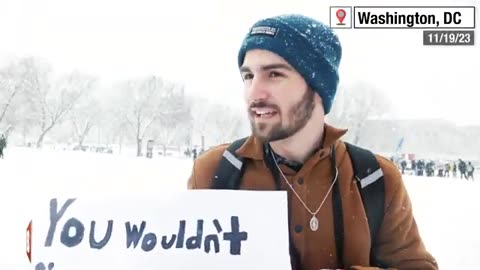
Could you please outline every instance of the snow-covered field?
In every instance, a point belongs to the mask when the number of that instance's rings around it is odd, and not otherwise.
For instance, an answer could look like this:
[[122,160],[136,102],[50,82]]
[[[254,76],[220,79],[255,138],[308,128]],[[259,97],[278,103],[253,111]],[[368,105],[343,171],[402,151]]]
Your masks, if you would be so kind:
[[[165,191],[185,189],[192,163],[190,159],[172,158],[160,158],[150,159],[94,153],[41,151],[19,148],[10,148],[6,153],[6,158],[0,161],[0,269],[23,269],[26,260],[25,251],[25,229],[29,219],[28,206],[38,198],[44,198],[57,195],[80,196],[98,195],[111,193],[134,197],[142,194],[155,195]],[[413,203],[418,225],[428,248],[437,259],[441,269],[480,269],[480,204],[480,181],[472,182],[457,179],[427,178],[408,176],[405,180]]]

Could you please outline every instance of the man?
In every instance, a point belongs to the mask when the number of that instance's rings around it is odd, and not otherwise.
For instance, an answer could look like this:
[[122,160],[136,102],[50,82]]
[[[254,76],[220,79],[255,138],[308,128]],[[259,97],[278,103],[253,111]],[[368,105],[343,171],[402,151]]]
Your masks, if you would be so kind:
[[402,160],[401,163],[401,167],[402,173],[401,171],[402,175],[405,174],[405,170],[407,165],[407,161],[406,160]]
[[466,169],[468,174],[467,175],[467,181],[470,178],[472,178],[472,181],[474,181],[474,171],[475,169],[472,163],[469,161]]
[[460,172],[461,176],[461,180],[462,179],[465,177],[466,180],[468,180],[468,178],[466,174],[467,166],[465,162],[461,159],[459,159],[459,163],[458,168]]
[[0,137],[0,158],[4,159],[4,152],[3,152],[7,145],[7,141],[5,136],[3,133]]
[[[376,269],[380,267],[396,269],[438,269],[437,263],[425,249],[412,213],[412,206],[399,171],[393,163],[379,156],[373,156],[378,162],[384,174],[385,192],[385,212],[377,240],[371,244],[368,224],[360,193],[355,182],[350,157],[347,153],[345,144],[339,139],[347,132],[324,123],[324,116],[330,112],[338,84],[338,68],[341,56],[341,46],[335,34],[322,23],[301,15],[282,15],[261,20],[254,24],[245,38],[238,55],[238,63],[243,81],[252,134],[235,153],[246,160],[240,188],[251,190],[268,190],[283,189],[288,191],[292,269],[301,270],[338,269]],[[220,161],[229,143],[212,148],[196,159],[188,183],[188,189],[209,189]],[[336,203],[332,199],[332,186],[337,186],[341,198],[340,209],[335,208]],[[336,232],[334,217],[339,215],[343,221],[341,241],[336,241],[340,234]],[[377,259],[372,263],[371,255]]]
[[445,165],[445,175],[443,176],[447,177],[450,177],[451,165],[448,161]]

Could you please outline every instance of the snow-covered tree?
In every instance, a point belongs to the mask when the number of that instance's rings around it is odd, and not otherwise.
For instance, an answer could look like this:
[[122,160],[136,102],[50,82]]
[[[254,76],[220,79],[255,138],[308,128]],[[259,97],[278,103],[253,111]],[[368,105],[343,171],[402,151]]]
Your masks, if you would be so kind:
[[239,137],[247,135],[245,132],[248,121],[246,117],[246,112],[223,104],[216,103],[200,98],[194,98],[192,101],[192,112],[193,130],[196,137],[204,137],[208,145],[215,145],[232,141],[239,138]]
[[15,98],[20,92],[22,88],[20,84],[21,80],[21,74],[17,74],[19,73],[18,66],[11,64],[0,71],[0,124],[3,122],[9,110],[13,109]]
[[183,95],[179,95],[175,98],[178,98],[177,104],[175,109],[171,106],[172,112],[165,111],[165,116],[156,123],[152,129],[150,137],[154,140],[156,145],[162,146],[164,156],[168,146],[182,146],[188,144],[191,138],[191,120],[190,111],[188,107],[181,101],[183,99]]
[[92,96],[88,94],[81,98],[81,99],[75,108],[71,111],[70,116],[74,136],[77,143],[77,146],[82,147],[85,140],[92,128],[97,125],[103,116],[103,112],[99,102]]
[[343,85],[339,87],[331,112],[326,117],[327,122],[336,126],[349,129],[349,133],[346,138],[357,144],[360,140],[363,128],[368,119],[375,118],[380,118],[387,115],[393,111],[392,107],[393,105],[390,99],[379,89],[370,84],[363,82],[357,82],[350,85]]
[[209,111],[208,132],[211,144],[219,144],[231,142],[236,139],[239,139],[242,135],[243,126],[245,125],[247,120],[246,113],[239,110],[232,109],[231,107],[224,105],[212,105]]
[[46,77],[49,72],[49,66],[38,59],[31,57],[27,57],[15,60],[0,69],[0,130],[2,126],[8,131],[12,131],[15,127],[28,125],[31,124],[29,120],[28,103],[28,94],[26,90],[41,84],[46,83],[47,79]]
[[79,101],[82,96],[92,90],[95,86],[96,78],[76,71],[62,76],[52,84],[49,80],[48,72],[38,67],[32,68],[30,84],[26,91],[29,99],[30,107],[30,115],[39,127],[39,134],[36,141],[36,146],[40,148],[46,135],[54,127],[63,121],[65,117],[74,107]]
[[121,123],[127,123],[135,137],[137,146],[137,156],[141,156],[143,140],[147,135],[151,134],[152,128],[157,125],[156,129],[161,128],[167,129],[182,120],[180,116],[184,115],[185,107],[183,103],[184,93],[183,87],[178,84],[165,81],[162,78],[154,76],[127,81],[120,84],[120,89],[116,104],[117,111],[122,117]]

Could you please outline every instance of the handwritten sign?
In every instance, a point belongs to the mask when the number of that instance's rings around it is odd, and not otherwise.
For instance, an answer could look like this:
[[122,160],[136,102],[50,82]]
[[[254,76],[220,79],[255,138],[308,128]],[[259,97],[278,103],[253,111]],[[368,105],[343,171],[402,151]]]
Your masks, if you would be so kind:
[[288,226],[286,193],[279,191],[234,191],[196,190],[195,191],[161,192],[154,198],[53,198],[38,203],[36,213],[27,229],[27,257],[34,270],[137,269],[147,270],[153,269],[291,269],[288,244]]

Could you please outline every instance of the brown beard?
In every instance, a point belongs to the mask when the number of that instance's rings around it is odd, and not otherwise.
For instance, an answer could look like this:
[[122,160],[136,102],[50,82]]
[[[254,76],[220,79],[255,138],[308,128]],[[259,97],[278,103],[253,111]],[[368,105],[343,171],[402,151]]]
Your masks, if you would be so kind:
[[[268,128],[269,124],[263,123],[255,124],[253,120],[250,122],[253,135],[261,141],[261,142],[266,143],[285,139],[295,134],[305,126],[312,116],[315,105],[314,102],[314,98],[315,92],[308,88],[301,100],[290,108],[287,115],[289,125],[287,126],[282,125],[282,122],[277,123],[272,126],[267,134],[262,134],[264,130]],[[256,107],[269,107],[278,108],[278,106],[272,105],[268,105],[265,103],[259,103]]]

